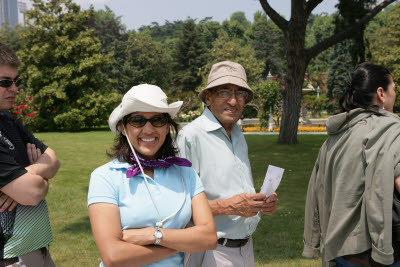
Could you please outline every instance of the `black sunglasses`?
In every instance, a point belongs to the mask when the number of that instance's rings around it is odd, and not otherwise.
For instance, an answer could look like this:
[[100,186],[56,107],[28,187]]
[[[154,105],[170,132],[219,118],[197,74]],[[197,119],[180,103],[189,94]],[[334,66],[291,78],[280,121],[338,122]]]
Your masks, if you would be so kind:
[[157,127],[161,127],[167,124],[169,120],[168,119],[167,117],[158,115],[152,117],[148,119],[140,115],[135,115],[128,118],[127,121],[131,126],[138,128],[145,126],[147,122],[150,122],[152,126]]
[[13,80],[9,79],[0,80],[0,87],[7,88],[11,87],[14,82],[17,87],[21,84],[22,79],[19,76]]

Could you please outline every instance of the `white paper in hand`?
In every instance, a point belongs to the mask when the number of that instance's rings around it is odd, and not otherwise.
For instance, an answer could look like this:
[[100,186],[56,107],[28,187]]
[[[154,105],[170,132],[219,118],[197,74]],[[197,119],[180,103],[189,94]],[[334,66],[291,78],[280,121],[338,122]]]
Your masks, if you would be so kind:
[[281,181],[284,171],[284,169],[275,166],[269,165],[267,171],[260,193],[263,193],[268,197],[274,193],[278,187]]

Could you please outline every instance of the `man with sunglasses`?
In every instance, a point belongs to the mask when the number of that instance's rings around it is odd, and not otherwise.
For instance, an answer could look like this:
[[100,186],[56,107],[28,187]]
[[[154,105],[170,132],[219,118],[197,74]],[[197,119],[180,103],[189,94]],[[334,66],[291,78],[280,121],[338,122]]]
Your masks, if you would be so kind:
[[183,128],[178,137],[178,145],[181,155],[192,162],[192,166],[197,172],[203,183],[206,195],[212,210],[218,235],[218,246],[216,250],[192,254],[188,257],[188,266],[254,266],[254,256],[251,235],[255,230],[260,218],[257,212],[262,212],[270,215],[274,213],[278,204],[276,193],[267,199],[265,194],[255,192],[248,155],[248,148],[244,137],[237,122],[241,117],[245,105],[253,99],[253,92],[247,84],[247,77],[244,69],[240,64],[228,61],[223,61],[213,65],[208,78],[207,87],[200,92],[199,98],[208,105],[201,116]]
[[46,247],[52,242],[52,237],[48,213],[47,205],[44,199],[47,193],[49,184],[48,179],[53,178],[61,164],[53,151],[37,139],[18,121],[8,112],[12,107],[18,92],[18,86],[21,80],[18,74],[18,68],[21,64],[15,53],[5,45],[0,44],[0,266],[50,267],[55,266]]

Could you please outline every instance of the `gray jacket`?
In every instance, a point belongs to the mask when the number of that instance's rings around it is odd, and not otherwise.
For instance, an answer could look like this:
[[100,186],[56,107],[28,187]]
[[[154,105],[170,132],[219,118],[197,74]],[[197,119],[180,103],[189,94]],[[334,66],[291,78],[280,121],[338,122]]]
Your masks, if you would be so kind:
[[379,114],[361,109],[355,109],[348,113],[342,113],[329,118],[327,125],[328,138],[321,148],[310,179],[307,194],[305,217],[303,256],[312,258],[318,257],[321,252],[324,265],[337,257],[346,255],[357,254],[372,248],[371,256],[377,262],[387,265],[393,263],[392,232],[392,213],[394,182],[394,177],[400,176],[400,117],[384,110]]

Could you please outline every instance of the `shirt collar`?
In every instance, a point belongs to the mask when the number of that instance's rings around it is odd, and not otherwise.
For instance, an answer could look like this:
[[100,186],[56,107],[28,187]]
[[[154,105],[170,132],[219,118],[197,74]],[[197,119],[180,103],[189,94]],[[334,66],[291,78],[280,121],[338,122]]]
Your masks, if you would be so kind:
[[120,161],[116,158],[115,158],[109,163],[109,167],[111,168],[118,169],[128,169],[131,165],[127,162],[122,162]]
[[222,126],[212,113],[212,112],[206,107],[203,113],[204,117],[203,121],[204,123],[204,129],[207,131],[214,131],[218,129],[222,128]]

